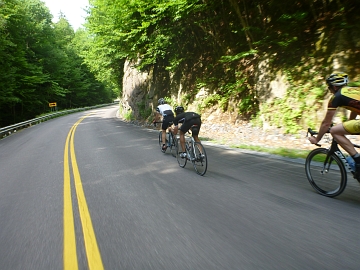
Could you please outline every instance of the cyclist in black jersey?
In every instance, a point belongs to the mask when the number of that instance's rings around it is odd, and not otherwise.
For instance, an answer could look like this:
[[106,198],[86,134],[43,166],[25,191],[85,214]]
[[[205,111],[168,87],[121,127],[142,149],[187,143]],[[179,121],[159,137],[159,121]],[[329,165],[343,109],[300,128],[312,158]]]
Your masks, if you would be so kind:
[[[346,86],[349,80],[347,74],[343,73],[336,73],[330,75],[326,80],[328,88],[333,95],[329,101],[326,114],[321,124],[318,135],[309,137],[309,141],[314,144],[317,144],[328,130],[331,126],[330,132],[335,139],[342,147],[345,150],[352,156],[355,162],[356,171],[354,176],[360,183],[360,155],[356,150],[351,142],[345,135],[351,135],[360,134],[360,119],[356,119],[356,115],[360,115],[360,87],[348,87]],[[342,107],[351,111],[349,120],[331,127],[332,121],[338,107]]]
[[175,112],[176,116],[173,121],[174,127],[172,131],[175,136],[179,130],[178,125],[179,123],[183,123],[182,124],[180,128],[180,142],[182,150],[182,154],[181,152],[180,155],[183,159],[184,158],[186,157],[185,144],[185,133],[194,125],[196,125],[196,128],[193,128],[192,133],[193,138],[197,142],[201,142],[198,137],[201,125],[201,116],[198,114],[194,112],[184,112],[184,108],[181,106],[179,106],[175,108]]

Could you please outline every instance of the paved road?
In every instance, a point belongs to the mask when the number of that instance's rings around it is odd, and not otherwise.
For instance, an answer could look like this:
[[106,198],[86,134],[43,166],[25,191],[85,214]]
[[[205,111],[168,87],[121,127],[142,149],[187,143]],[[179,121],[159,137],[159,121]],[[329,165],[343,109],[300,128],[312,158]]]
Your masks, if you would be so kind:
[[169,153],[162,154],[157,145],[157,132],[140,128],[123,122],[115,117],[116,106],[78,113],[51,120],[24,130],[0,141],[0,269],[105,269],[303,269],[360,269],[360,188],[358,183],[350,178],[346,191],[336,199],[325,198],[315,193],[307,182],[302,162],[294,162],[265,155],[258,155],[214,146],[206,144],[209,161],[208,171],[204,177],[198,176],[188,164],[183,170]]

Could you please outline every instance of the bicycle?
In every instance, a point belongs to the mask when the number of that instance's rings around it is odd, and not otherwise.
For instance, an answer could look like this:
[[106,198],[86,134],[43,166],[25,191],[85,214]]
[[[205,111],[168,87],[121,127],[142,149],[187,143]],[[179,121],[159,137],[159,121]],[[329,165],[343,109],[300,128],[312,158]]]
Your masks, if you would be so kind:
[[[308,155],[305,162],[305,169],[307,178],[312,187],[320,194],[327,197],[335,197],[341,194],[345,189],[347,182],[347,173],[351,172],[353,176],[355,171],[354,162],[350,156],[345,156],[340,149],[336,140],[332,138],[330,148],[318,148],[311,151]],[[309,128],[308,129],[307,137],[310,132],[311,136],[318,134]],[[360,145],[353,144],[355,148],[360,148]],[[320,147],[322,145],[315,144]]]
[[197,128],[197,126],[193,125],[188,132],[189,135],[185,134],[186,139],[185,142],[185,147],[187,155],[186,158],[183,158],[179,155],[182,151],[179,139],[177,141],[177,155],[176,155],[179,166],[183,168],[186,166],[188,160],[191,161],[197,174],[201,175],[202,176],[206,173],[207,169],[207,157],[206,152],[204,147],[200,142],[196,142],[192,136],[190,136],[192,131],[193,133],[193,128]]
[[[173,157],[176,157],[177,149],[177,136],[172,133],[167,131],[166,134],[166,144],[168,149],[169,147],[171,153]],[[160,129],[159,134],[159,145],[161,152],[166,153],[166,150],[163,150],[162,147],[163,144],[162,139],[162,132]],[[163,123],[161,122],[154,122],[154,126],[156,126],[156,123]],[[170,122],[169,125],[170,126],[174,123]]]

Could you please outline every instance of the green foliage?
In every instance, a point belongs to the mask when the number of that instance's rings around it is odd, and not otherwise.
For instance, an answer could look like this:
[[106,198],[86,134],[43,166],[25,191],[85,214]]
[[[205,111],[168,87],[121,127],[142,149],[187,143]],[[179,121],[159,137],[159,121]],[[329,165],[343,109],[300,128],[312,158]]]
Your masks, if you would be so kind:
[[119,109],[119,113],[125,120],[130,121],[131,121],[135,119],[132,109],[124,110],[124,109],[120,104]]
[[[178,89],[181,84],[181,105],[187,105],[196,100],[201,89],[205,89],[209,94],[199,103],[199,111],[214,105],[220,107],[223,111],[234,110],[242,117],[261,123],[265,120],[290,132],[294,132],[307,123],[315,123],[319,120],[313,116],[326,94],[326,89],[319,83],[325,75],[331,73],[331,65],[337,60],[348,61],[351,70],[360,65],[360,54],[358,49],[360,8],[351,1],[280,1],[166,0],[157,1],[143,0],[91,0],[85,31],[81,29],[75,33],[65,18],[61,16],[56,24],[52,23],[49,11],[40,0],[7,0],[0,2],[0,125],[24,119],[48,110],[47,103],[56,101],[62,108],[91,105],[108,101],[121,96],[125,61],[132,63],[140,70],[147,72],[151,77],[151,89],[170,89],[165,95],[176,98],[167,101],[173,106],[177,105]],[[290,85],[288,92],[282,99],[276,100],[266,109],[260,109],[260,101],[266,104],[268,85],[260,86],[259,79],[268,82],[277,80],[277,73],[285,73]],[[147,117],[149,110],[142,102],[133,106],[139,106],[141,117]],[[267,59],[265,69],[259,68],[263,59]],[[354,77],[354,71],[350,71],[350,78]],[[341,52],[351,52],[344,57]]]
[[173,107],[176,105],[176,101],[170,97],[164,97],[164,99],[167,103],[168,104]]
[[139,110],[140,115],[142,118],[143,119],[148,119],[152,114],[152,109],[148,107],[149,108],[146,108],[146,104],[145,101],[140,101],[142,102],[137,103],[137,106]]
[[135,118],[133,114],[132,110],[129,110],[125,112],[123,116],[125,120],[130,121],[134,120]]
[[286,148],[270,148],[261,146],[249,145],[233,145],[234,148],[245,149],[272,154],[291,158],[301,158],[305,159],[309,153],[309,151],[307,150],[290,149]]
[[244,97],[238,104],[238,109],[241,114],[246,115],[250,114],[257,110],[258,108],[258,102],[254,96],[249,96],[251,95]]
[[242,59],[251,56],[255,55],[259,52],[257,50],[253,50],[254,49],[245,52],[241,52],[233,56],[232,55],[228,56],[222,56],[219,61],[221,63],[227,63],[241,60]]
[[75,34],[65,17],[61,16],[56,24],[52,23],[52,17],[47,7],[39,0],[8,0],[0,2],[0,127],[29,119],[49,110],[48,103],[57,102],[59,108],[81,107],[110,102],[113,96],[110,89],[98,82],[86,66],[80,54],[85,55],[84,51],[80,51],[81,45],[78,39],[75,46]]
[[192,98],[192,94],[190,93],[185,93],[182,97],[182,99],[180,103],[181,104],[186,105],[190,103]]
[[199,108],[200,110],[201,111],[206,108],[211,107],[220,102],[222,98],[219,94],[212,94],[214,95],[210,95],[205,98]]
[[312,96],[317,100],[321,98],[323,98],[327,91],[327,89],[323,87],[315,87],[311,89],[309,93],[311,97]]
[[360,81],[358,82],[350,82],[348,85],[351,87],[360,87]]

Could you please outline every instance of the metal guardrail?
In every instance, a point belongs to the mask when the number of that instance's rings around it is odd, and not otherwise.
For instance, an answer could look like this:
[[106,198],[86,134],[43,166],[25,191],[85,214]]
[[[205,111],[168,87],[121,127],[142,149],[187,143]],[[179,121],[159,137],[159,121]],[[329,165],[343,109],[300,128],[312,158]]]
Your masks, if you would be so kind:
[[48,120],[54,118],[64,115],[76,112],[88,110],[111,105],[115,105],[117,103],[108,103],[110,104],[105,104],[88,107],[80,108],[76,109],[66,110],[50,114],[29,120],[15,124],[1,128],[0,129],[0,139],[10,135],[18,130],[25,128],[26,128],[35,124],[39,124],[40,123]]

